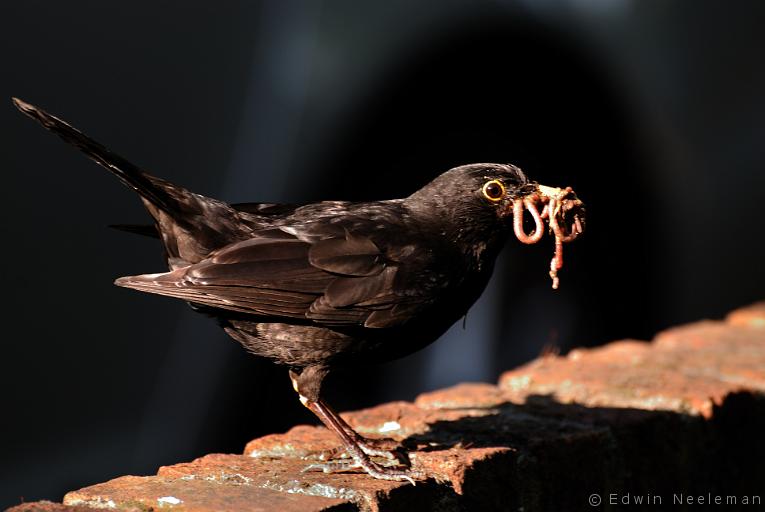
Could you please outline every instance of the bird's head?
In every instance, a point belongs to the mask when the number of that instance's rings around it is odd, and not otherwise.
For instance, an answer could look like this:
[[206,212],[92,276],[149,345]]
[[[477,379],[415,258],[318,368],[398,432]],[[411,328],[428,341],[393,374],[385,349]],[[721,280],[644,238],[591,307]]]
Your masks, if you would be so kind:
[[[562,265],[562,243],[572,241],[584,231],[584,206],[570,187],[564,189],[544,186],[529,180],[519,168],[510,164],[485,163],[464,165],[447,171],[404,200],[411,210],[441,227],[444,234],[467,251],[476,252],[476,247],[482,248],[481,253],[491,257],[501,248],[511,232],[523,243],[530,244],[539,241],[548,226],[556,241],[556,253],[550,268],[554,287],[557,287],[557,271]],[[533,231],[528,235],[524,226],[525,212],[534,225]]]
[[488,164],[470,164],[454,168],[442,174],[406,199],[411,207],[456,221],[460,224],[471,221],[492,224],[512,213],[513,200],[536,191],[535,186],[518,167],[508,164]]

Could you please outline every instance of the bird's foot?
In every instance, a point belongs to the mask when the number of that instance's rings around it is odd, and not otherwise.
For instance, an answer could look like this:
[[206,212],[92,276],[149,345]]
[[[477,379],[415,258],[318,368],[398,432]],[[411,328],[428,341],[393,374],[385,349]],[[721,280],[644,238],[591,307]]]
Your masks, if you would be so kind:
[[341,459],[345,459],[349,458],[347,451],[342,447],[336,447],[329,449],[323,450],[316,452],[312,452],[308,455],[302,458],[311,459],[317,459],[323,461],[327,461]]
[[408,467],[410,463],[408,455],[400,443],[390,438],[362,438],[358,440],[359,447],[369,456],[383,457],[389,460],[395,460],[400,464]]
[[[367,455],[371,457],[381,457],[390,460],[396,461],[401,465],[408,467],[410,463],[408,455],[399,442],[389,438],[365,438],[359,436],[356,441],[360,449]],[[350,456],[344,447],[336,447],[336,448],[320,451],[316,457],[320,460],[325,461],[329,461],[339,459],[348,459]]]
[[[388,439],[370,440],[362,437],[335,412],[327,405],[320,400],[310,400],[301,394],[301,402],[310,410],[332,431],[339,437],[343,445],[343,451],[333,451],[330,455],[339,456],[344,452],[348,458],[337,460],[330,460],[324,463],[312,464],[306,467],[303,471],[314,471],[319,470],[327,473],[357,469],[361,469],[371,476],[378,479],[400,481],[407,481],[415,485],[415,479],[424,478],[424,473],[413,471],[409,466],[409,455],[402,455],[403,449],[399,452],[389,449],[396,442]],[[371,457],[378,457],[386,459],[392,465],[384,465],[371,459]],[[300,393],[300,383],[294,378],[295,389]]]
[[321,471],[325,473],[334,473],[362,469],[373,478],[385,480],[400,481],[407,481],[416,486],[416,481],[425,477],[424,473],[408,469],[403,469],[399,466],[388,466],[380,464],[366,457],[360,457],[343,460],[334,460],[323,463],[311,464],[307,466],[302,470],[303,472],[316,471]]

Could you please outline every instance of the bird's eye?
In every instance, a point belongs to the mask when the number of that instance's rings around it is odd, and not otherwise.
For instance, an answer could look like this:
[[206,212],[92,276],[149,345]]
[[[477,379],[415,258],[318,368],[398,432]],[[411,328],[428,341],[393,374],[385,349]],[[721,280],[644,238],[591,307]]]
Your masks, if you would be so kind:
[[493,202],[500,201],[504,196],[506,191],[504,185],[500,181],[496,180],[491,180],[484,184],[482,191],[485,198]]

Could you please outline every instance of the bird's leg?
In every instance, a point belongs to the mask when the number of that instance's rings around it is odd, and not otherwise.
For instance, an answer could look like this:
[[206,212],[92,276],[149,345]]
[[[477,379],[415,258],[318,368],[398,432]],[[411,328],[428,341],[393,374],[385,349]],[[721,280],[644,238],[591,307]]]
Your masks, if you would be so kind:
[[303,471],[318,470],[326,472],[334,472],[355,469],[362,469],[371,476],[378,479],[402,481],[408,481],[414,485],[416,480],[420,475],[408,469],[400,469],[384,466],[373,461],[360,444],[355,441],[329,411],[321,401],[312,401],[308,400],[303,404],[310,410],[331,430],[337,434],[345,448],[347,454],[351,457],[352,461],[334,461],[318,464],[312,464],[306,467]]
[[[382,439],[372,439],[366,438],[360,435],[332,408],[323,399],[317,398],[316,400],[327,413],[367,455],[382,457],[392,460],[396,460],[402,464],[408,464],[408,457],[401,450],[400,444],[393,440],[388,438]],[[294,372],[290,372],[290,376],[294,389],[301,397],[305,396],[299,392],[299,378],[305,374],[304,381],[317,381],[316,370],[305,370],[299,375]],[[338,457],[349,456],[343,452],[343,447],[339,447],[334,449],[325,451],[320,458],[327,459]],[[302,388],[307,388],[308,384],[304,384]],[[314,410],[313,412],[318,415]]]
[[384,466],[372,460],[368,454],[357,440],[361,437],[335,413],[329,409],[319,397],[319,393],[322,381],[327,372],[326,368],[312,367],[307,367],[300,374],[290,371],[293,386],[298,393],[302,404],[316,415],[328,429],[335,433],[340,439],[345,451],[352,460],[342,461],[330,461],[326,463],[308,465],[303,471],[318,470],[326,472],[334,472],[355,469],[362,469],[372,477],[385,480],[408,481],[413,484],[420,474],[407,469],[400,469]]
[[[369,456],[375,456],[397,461],[400,465],[409,466],[410,463],[408,455],[399,442],[389,438],[367,438],[360,435],[327,403],[323,400],[318,400],[329,415],[333,416],[335,420],[362,450]],[[334,448],[322,451],[318,457],[321,460],[329,460],[341,458],[350,458],[342,445]]]
[[408,465],[409,461],[406,453],[402,451],[401,445],[394,440],[389,438],[375,439],[377,438],[367,438],[360,435],[331,407],[324,401],[320,399],[318,402],[324,409],[328,413],[365,453],[370,456],[376,456],[398,461],[401,464]]

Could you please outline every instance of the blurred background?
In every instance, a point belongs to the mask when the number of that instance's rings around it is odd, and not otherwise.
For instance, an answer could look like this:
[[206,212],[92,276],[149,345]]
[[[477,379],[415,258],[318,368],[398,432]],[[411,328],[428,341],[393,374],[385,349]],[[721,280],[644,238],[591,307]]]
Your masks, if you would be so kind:
[[490,287],[466,318],[435,344],[409,358],[374,369],[334,374],[328,381],[328,400],[339,409],[359,408],[464,381],[494,381],[502,371],[534,358],[546,347],[594,346],[619,338],[647,339],[666,326],[721,314],[765,296],[763,206],[765,183],[765,3],[759,2],[589,0],[445,1],[436,3],[335,1],[121,2],[47,0],[6,4],[0,22],[0,163],[2,170],[2,355],[0,359],[0,507],[43,498],[59,500],[66,491],[125,474],[152,474],[160,466],[215,452],[240,452],[248,439],[315,419],[297,402],[284,369],[248,355],[211,322],[177,301],[113,287],[116,276],[164,271],[157,241],[109,230],[109,223],[140,223],[147,219],[136,196],[110,175],[18,113],[9,102],[12,94],[51,111],[151,172],[203,194],[230,201],[370,200],[405,196],[448,168],[471,162],[513,162],[542,184],[574,187],[588,205],[588,233],[567,249],[560,290],[552,292],[547,274],[552,240],[528,248],[512,241],[503,254]]

